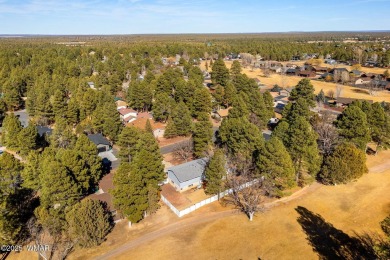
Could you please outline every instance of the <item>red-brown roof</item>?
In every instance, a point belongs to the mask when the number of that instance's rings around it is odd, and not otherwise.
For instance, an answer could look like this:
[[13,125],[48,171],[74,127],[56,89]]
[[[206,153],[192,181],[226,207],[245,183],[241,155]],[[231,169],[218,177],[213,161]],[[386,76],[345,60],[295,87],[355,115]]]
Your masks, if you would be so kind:
[[136,111],[132,109],[127,108],[123,108],[117,111],[122,115],[125,115],[129,113],[136,113]]

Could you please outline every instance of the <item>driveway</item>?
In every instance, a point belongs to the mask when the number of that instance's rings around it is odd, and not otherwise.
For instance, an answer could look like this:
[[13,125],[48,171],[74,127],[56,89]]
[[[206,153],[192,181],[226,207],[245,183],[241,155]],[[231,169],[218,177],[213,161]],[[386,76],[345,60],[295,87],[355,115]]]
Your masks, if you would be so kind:
[[28,125],[29,120],[29,116],[26,110],[27,109],[22,109],[24,110],[21,110],[13,112],[15,116],[17,116],[23,127],[27,127]]

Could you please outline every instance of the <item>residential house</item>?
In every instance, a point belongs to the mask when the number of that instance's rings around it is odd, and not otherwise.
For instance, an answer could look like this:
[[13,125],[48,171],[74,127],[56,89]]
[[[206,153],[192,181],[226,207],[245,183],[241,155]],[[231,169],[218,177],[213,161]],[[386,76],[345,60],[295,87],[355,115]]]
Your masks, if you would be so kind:
[[207,162],[207,158],[202,158],[171,167],[167,169],[168,181],[177,191],[181,192],[187,190],[191,188],[199,187],[202,183],[204,173]]
[[36,126],[36,127],[39,137],[49,136],[51,135],[53,130],[50,128],[46,126]]
[[116,103],[117,109],[118,110],[124,109],[127,108],[127,104],[128,106],[127,102],[120,100],[118,100],[114,103]]
[[364,78],[357,78],[354,83],[355,86],[367,85],[370,84],[371,80],[372,79]]
[[136,120],[137,116],[137,112],[135,110],[127,108],[123,108],[117,111],[120,113],[120,118],[124,123],[128,123],[133,121]]
[[287,74],[285,75],[294,76],[297,74],[298,70],[294,68],[288,68],[285,73]]
[[299,71],[297,74],[298,76],[308,78],[314,78],[316,75],[317,74],[313,71],[303,70],[305,71]]
[[279,90],[279,95],[282,96],[284,96],[289,97],[291,92],[293,89],[292,87],[288,87],[290,88],[286,88],[280,91]]
[[329,70],[328,69],[327,67],[315,66],[314,65],[313,69],[315,72],[320,73],[325,73]]
[[343,107],[347,106],[353,102],[356,101],[366,101],[371,104],[374,102],[371,100],[360,99],[352,98],[338,97],[336,100],[336,105],[339,107]]
[[111,150],[112,148],[111,143],[100,133],[96,133],[98,134],[92,134],[88,135],[89,140],[93,142],[97,147],[98,153],[99,153]]
[[286,103],[282,101],[276,101],[278,102],[274,102],[274,111],[279,114],[282,114],[282,112],[284,108],[286,105]]
[[276,67],[271,67],[268,69],[274,73],[275,73],[279,74],[282,73],[282,69],[283,71],[282,67],[280,67],[274,66]]
[[96,90],[96,88],[94,82],[87,82],[88,86],[92,89]]

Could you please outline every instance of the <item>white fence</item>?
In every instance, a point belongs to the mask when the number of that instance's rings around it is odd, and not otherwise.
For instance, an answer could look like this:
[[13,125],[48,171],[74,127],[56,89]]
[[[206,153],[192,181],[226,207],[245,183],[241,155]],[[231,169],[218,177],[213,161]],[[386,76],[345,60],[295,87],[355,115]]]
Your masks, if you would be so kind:
[[[213,196],[195,204],[187,208],[180,211],[175,207],[173,206],[171,202],[162,195],[161,194],[161,198],[164,203],[179,217],[181,217],[194,211],[206,205],[216,201],[218,200],[218,195]],[[254,184],[254,183],[259,180],[254,180],[243,184],[237,189],[240,190],[243,188],[248,187]],[[220,198],[221,198],[229,194],[233,191],[233,189],[229,189],[219,193]]]

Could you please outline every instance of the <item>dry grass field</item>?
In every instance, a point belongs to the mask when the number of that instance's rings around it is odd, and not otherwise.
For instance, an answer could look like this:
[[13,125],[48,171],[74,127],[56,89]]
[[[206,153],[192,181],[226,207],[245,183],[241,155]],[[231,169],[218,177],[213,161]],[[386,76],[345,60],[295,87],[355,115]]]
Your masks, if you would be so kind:
[[[252,70],[249,68],[243,68],[242,72],[246,74],[249,78],[257,78],[264,84],[270,88],[277,83],[280,86],[291,87],[296,85],[302,78],[297,76],[282,76],[278,74],[273,74],[269,77],[265,77],[260,69],[256,69]],[[341,93],[341,97],[345,97],[362,99],[373,100],[374,102],[378,102],[385,101],[390,102],[390,91],[383,91],[377,92],[375,96],[370,95],[367,90],[347,86],[343,86],[343,89]],[[335,83],[331,83],[313,80],[310,80],[315,88],[315,93],[319,93],[322,88],[325,94],[330,90],[336,91],[336,87]],[[385,69],[375,68],[363,68],[362,70],[366,72],[379,73],[383,73]],[[231,67],[232,61],[225,61],[226,65],[229,69]],[[338,67],[345,67],[350,70],[351,70],[350,66],[339,65]],[[201,69],[205,69],[205,64],[206,63],[202,62]]]
[[[165,205],[155,215],[148,217],[140,223],[128,228],[125,222],[119,223],[107,237],[107,241],[97,247],[76,251],[68,257],[76,260],[91,259],[116,249],[133,241],[137,242],[131,249],[121,251],[121,254],[102,259],[256,259],[260,257],[264,259],[319,259],[309,243],[301,225],[297,221],[299,215],[296,209],[300,206],[315,214],[321,215],[326,222],[352,236],[365,232],[377,232],[381,234],[379,223],[390,211],[390,163],[390,151],[384,151],[375,156],[368,156],[367,165],[372,171],[357,181],[344,185],[333,186],[313,185],[312,188],[290,199],[285,200],[263,213],[256,215],[253,222],[249,222],[247,218],[241,213],[226,214],[231,209],[222,207],[219,203],[213,203],[201,209],[180,219],[175,216]],[[9,259],[34,259],[38,254],[24,251],[22,253],[12,254]],[[224,214],[209,221],[201,221],[214,214]],[[155,231],[154,239],[144,239]],[[164,228],[168,228],[171,232],[163,232]]]
[[[271,209],[264,213],[257,215],[251,224],[244,215],[239,214],[216,220],[206,224],[185,228],[167,236],[162,237],[150,243],[145,244],[127,252],[114,259],[256,259],[260,257],[264,259],[318,259],[318,256],[308,242],[307,237],[297,219],[299,215],[296,209],[300,206],[305,208],[315,214],[319,214],[327,222],[351,236],[357,234],[376,232],[381,233],[379,223],[390,211],[390,168],[383,172],[367,174],[357,181],[346,185],[330,186],[322,186],[304,196]],[[378,156],[371,156],[368,161],[368,166],[373,167],[379,163],[385,163],[390,157],[390,151],[381,152]]]

